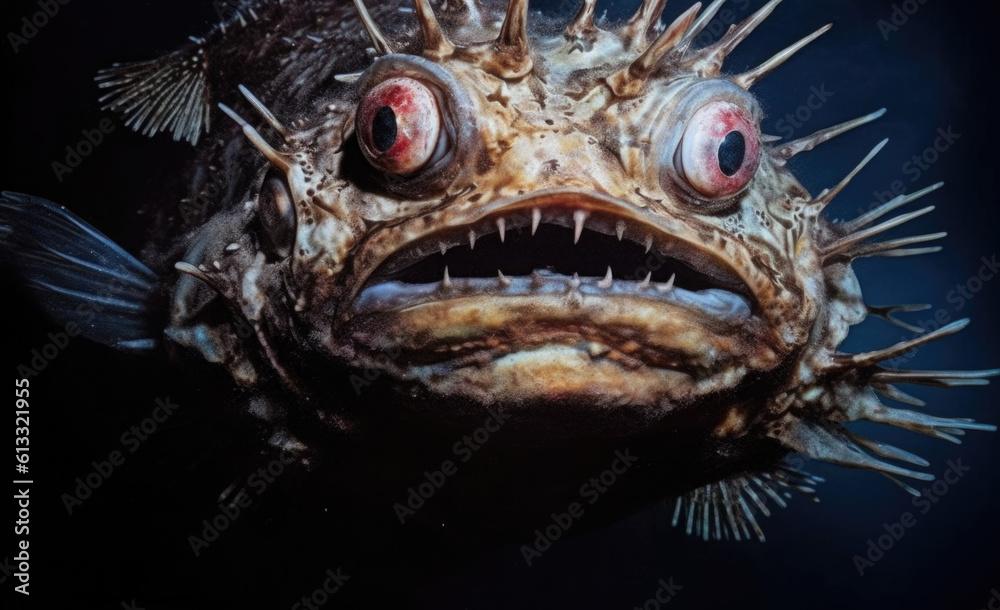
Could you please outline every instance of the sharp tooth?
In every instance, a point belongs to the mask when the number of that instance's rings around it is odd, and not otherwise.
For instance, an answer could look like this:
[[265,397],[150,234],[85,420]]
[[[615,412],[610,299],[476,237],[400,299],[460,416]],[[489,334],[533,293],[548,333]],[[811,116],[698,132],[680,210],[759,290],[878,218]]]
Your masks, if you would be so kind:
[[476,235],[474,231],[470,230],[468,234],[470,249],[470,250],[474,249],[476,240]]
[[511,286],[511,280],[504,276],[504,274],[498,268],[498,280],[501,286],[505,288]]
[[574,244],[578,243],[583,230],[587,213],[581,210],[577,210],[573,212],[574,226]]
[[591,357],[598,357],[602,356],[610,351],[609,347],[601,343],[594,342],[590,342],[587,346],[587,350]]
[[610,266],[608,266],[607,272],[604,278],[597,283],[597,286],[602,289],[606,289],[611,288],[613,280],[612,271]]
[[449,274],[448,268],[449,267],[445,266],[443,278],[441,284],[442,288],[450,288],[452,284]]
[[657,284],[656,288],[659,292],[664,293],[670,292],[673,288],[674,283],[675,279],[675,274],[672,274],[668,281],[664,284]]
[[623,238],[625,227],[625,222],[622,220],[618,220],[616,224],[616,236],[620,242]]
[[651,277],[651,272],[647,272],[647,275],[637,287],[641,290],[649,289]]
[[531,235],[534,235],[540,223],[541,217],[541,212],[539,208],[532,208],[532,218]]
[[645,239],[645,253],[649,253],[650,250],[653,242],[653,239],[651,235],[647,235]]
[[540,273],[535,269],[531,274],[531,284],[533,288],[538,288],[543,287],[544,281]]
[[581,282],[580,281],[578,273],[575,271],[570,281],[570,287],[575,290],[575,289],[579,288]]
[[446,255],[447,249],[447,245],[443,242],[439,242],[439,249],[442,256]]
[[501,217],[496,220],[496,224],[499,232],[499,236],[502,243],[505,241],[505,230],[506,226],[505,219]]

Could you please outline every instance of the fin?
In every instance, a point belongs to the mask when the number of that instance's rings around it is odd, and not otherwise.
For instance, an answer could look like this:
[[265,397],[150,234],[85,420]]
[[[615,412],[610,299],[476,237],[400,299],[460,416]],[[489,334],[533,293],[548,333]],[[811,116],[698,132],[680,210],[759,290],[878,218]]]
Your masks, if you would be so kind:
[[154,60],[132,63],[118,64],[100,71],[95,79],[102,90],[107,90],[98,100],[104,104],[103,109],[115,111],[122,115],[126,125],[146,136],[152,136],[162,131],[170,131],[175,141],[186,140],[193,145],[197,143],[201,134],[209,131],[211,106],[205,68],[204,47],[197,43]]
[[760,473],[744,473],[697,488],[675,499],[672,521],[673,527],[683,522],[687,534],[715,540],[728,539],[732,536],[736,541],[749,540],[752,532],[759,541],[764,542],[765,536],[754,514],[755,510],[766,516],[770,516],[769,501],[782,508],[786,507],[785,499],[790,498],[789,488],[798,491],[817,501],[814,485],[821,483],[823,479],[801,471],[784,463],[772,471]]
[[80,327],[82,335],[101,343],[124,351],[151,352],[158,346],[162,328],[162,300],[159,279],[151,270],[91,226],[65,209],[45,199],[4,191],[0,196],[0,249],[18,274],[23,277],[29,290],[49,315],[61,324],[73,322]]

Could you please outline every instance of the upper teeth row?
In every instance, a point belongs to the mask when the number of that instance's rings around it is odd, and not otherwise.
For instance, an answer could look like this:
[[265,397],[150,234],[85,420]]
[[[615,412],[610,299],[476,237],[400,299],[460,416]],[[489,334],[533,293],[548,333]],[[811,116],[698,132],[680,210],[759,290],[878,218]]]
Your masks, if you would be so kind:
[[[572,214],[572,222],[574,233],[574,244],[578,243],[590,214],[583,210],[575,210]],[[501,242],[505,242],[506,232],[508,226],[507,219],[501,216],[496,218],[494,222]],[[531,213],[531,235],[535,235],[542,218],[541,208],[532,208]],[[620,242],[624,237],[626,225],[624,220],[618,219],[615,225],[615,234]],[[475,230],[470,229],[467,235],[470,249],[474,249],[478,235]],[[653,236],[647,234],[643,241],[646,254],[652,249]],[[443,256],[449,247],[443,240],[438,245]]]

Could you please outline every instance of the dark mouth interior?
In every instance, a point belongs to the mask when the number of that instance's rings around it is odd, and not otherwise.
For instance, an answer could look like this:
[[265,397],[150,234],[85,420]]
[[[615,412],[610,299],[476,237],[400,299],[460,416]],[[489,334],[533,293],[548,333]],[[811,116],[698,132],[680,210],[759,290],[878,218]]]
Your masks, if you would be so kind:
[[676,259],[657,253],[654,249],[646,254],[644,246],[627,239],[619,241],[616,236],[584,229],[577,244],[573,243],[574,231],[570,227],[542,223],[532,237],[529,228],[507,229],[503,243],[497,232],[478,237],[472,250],[467,243],[452,247],[444,254],[434,253],[393,274],[389,279],[412,284],[427,284],[441,281],[446,267],[451,278],[497,278],[499,269],[507,277],[530,275],[534,270],[547,270],[561,275],[603,278],[610,265],[614,279],[641,282],[651,272],[651,282],[667,282],[673,274],[676,286],[692,291],[720,287],[719,282]]

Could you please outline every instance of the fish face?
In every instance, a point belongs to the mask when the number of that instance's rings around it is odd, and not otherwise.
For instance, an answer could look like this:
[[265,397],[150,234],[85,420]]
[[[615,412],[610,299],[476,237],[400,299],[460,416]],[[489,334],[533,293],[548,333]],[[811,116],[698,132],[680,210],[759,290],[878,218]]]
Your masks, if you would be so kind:
[[[253,203],[265,238],[256,240],[278,257],[259,252],[253,265],[235,275],[229,293],[272,273],[276,292],[246,299],[243,314],[253,321],[275,300],[295,303],[266,322],[289,315],[335,360],[381,371],[443,397],[458,396],[488,404],[537,403],[651,409],[664,413],[734,389],[748,377],[781,368],[804,347],[819,318],[823,298],[810,196],[761,142],[758,101],[731,78],[699,76],[705,57],[674,50],[669,62],[636,82],[629,71],[645,58],[642,45],[621,33],[595,30],[589,51],[580,51],[578,38],[560,34],[529,41],[531,71],[513,77],[479,41],[458,41],[447,54],[425,49],[422,55],[389,54],[376,60],[360,77],[354,98],[329,103],[330,116],[287,135],[288,150],[266,152],[271,164]],[[691,10],[660,37],[677,45],[691,25]]]
[[[600,408],[614,404],[665,408],[734,387],[748,372],[771,370],[804,341],[812,322],[800,282],[774,283],[773,277],[797,278],[780,237],[769,231],[758,239],[742,239],[733,229],[748,217],[760,221],[754,205],[766,201],[767,180],[755,184],[759,170],[759,112],[753,99],[727,81],[664,83],[641,98],[622,101],[607,93],[606,75],[596,75],[582,101],[548,90],[549,84],[526,81],[511,83],[456,60],[449,81],[462,90],[442,96],[465,101],[467,133],[454,137],[454,157],[422,171],[454,174],[449,181],[424,184],[422,172],[389,181],[394,191],[427,197],[421,205],[408,202],[382,226],[366,235],[345,278],[346,293],[332,329],[331,345],[345,345],[364,366],[374,366],[386,353],[398,353],[386,370],[398,378],[416,380],[434,393],[463,395],[483,402],[567,399]],[[684,131],[690,114],[731,113],[750,141],[736,192],[709,201],[689,183],[680,162],[703,163],[704,152],[690,152],[691,141],[712,136],[694,128]],[[378,95],[383,82],[394,82],[411,62],[391,59],[372,68],[361,99]],[[357,131],[373,128],[359,116]]]

